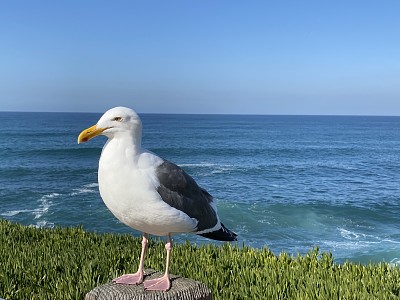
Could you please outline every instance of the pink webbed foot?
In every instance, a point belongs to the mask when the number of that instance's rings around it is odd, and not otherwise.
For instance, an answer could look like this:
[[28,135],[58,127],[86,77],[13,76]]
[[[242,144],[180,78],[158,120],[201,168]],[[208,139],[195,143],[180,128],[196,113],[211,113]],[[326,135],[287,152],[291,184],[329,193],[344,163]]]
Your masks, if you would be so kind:
[[171,282],[168,275],[161,276],[163,277],[144,281],[143,285],[144,285],[145,290],[154,291],[167,291],[169,290],[171,286]]
[[117,284],[136,285],[140,284],[143,282],[144,274],[140,272],[138,272],[134,274],[126,274],[112,280],[113,283]]
[[126,274],[112,280],[112,282],[116,284],[137,285],[142,283],[144,278],[144,259],[147,247],[148,240],[147,238],[147,234],[145,233],[143,234],[142,245],[142,249],[141,254],[138,271],[136,273],[132,274]]

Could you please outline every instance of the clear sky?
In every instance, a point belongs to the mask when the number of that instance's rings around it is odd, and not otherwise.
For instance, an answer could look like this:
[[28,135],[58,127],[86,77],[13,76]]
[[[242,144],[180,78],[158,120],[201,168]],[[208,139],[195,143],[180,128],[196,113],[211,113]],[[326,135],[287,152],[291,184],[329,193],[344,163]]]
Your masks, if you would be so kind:
[[0,0],[0,111],[63,111],[100,112],[117,105],[129,106],[140,112],[177,113],[311,114],[400,115],[400,1],[350,1],[298,0],[288,1],[214,0],[104,1],[96,0],[40,1]]

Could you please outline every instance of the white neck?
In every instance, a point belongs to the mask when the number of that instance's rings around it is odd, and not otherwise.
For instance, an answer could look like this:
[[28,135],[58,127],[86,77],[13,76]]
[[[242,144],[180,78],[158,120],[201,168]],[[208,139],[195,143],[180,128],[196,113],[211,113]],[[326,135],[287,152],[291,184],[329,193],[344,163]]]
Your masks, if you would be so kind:
[[136,160],[138,156],[142,153],[141,142],[141,136],[140,131],[133,135],[127,132],[116,133],[113,137],[110,137],[104,146],[101,156],[101,160],[105,163],[106,161],[108,166],[113,165],[114,162],[122,163],[124,165],[136,164]]

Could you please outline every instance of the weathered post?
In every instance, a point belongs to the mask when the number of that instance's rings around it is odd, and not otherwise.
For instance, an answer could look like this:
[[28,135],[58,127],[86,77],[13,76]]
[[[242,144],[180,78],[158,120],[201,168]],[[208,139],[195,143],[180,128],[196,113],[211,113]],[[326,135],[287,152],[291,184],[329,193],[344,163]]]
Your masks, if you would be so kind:
[[[123,285],[108,283],[95,288],[86,294],[85,300],[162,300],[212,300],[212,294],[210,289],[205,284],[191,279],[180,277],[175,275],[171,275],[171,279],[172,285],[170,290],[166,292],[158,291],[145,291],[142,285]],[[151,279],[159,277],[163,275],[163,273],[152,270],[146,270],[146,279]]]

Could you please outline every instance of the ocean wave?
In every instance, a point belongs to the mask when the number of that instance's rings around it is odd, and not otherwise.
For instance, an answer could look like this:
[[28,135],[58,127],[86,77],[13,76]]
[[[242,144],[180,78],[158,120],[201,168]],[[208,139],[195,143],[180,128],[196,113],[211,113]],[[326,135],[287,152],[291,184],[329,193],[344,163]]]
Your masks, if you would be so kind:
[[389,266],[390,265],[393,267],[400,267],[400,258],[396,258],[398,257],[394,258],[389,262]]
[[36,201],[39,203],[38,207],[37,207],[33,209],[29,209],[11,210],[1,213],[0,216],[5,217],[9,217],[10,218],[15,217],[20,214],[28,214],[32,216],[33,216],[33,220],[37,220],[35,226],[37,226],[42,227],[51,225],[51,223],[46,220],[43,219],[45,215],[49,212],[51,207],[53,204],[52,198],[53,199],[62,195],[58,193],[51,193],[42,196],[41,198]]
[[72,189],[71,193],[59,193],[55,192],[46,194],[42,196],[36,201],[37,203],[36,207],[31,209],[27,208],[21,209],[14,209],[3,212],[0,213],[0,217],[11,218],[9,219],[22,218],[17,215],[23,214],[23,219],[28,219],[31,225],[38,228],[43,227],[54,227],[55,223],[51,222],[48,217],[56,212],[52,211],[52,207],[57,204],[55,198],[68,197],[79,195],[96,193],[97,191],[98,183],[90,183],[82,186],[83,187]]
[[204,169],[211,170],[209,174],[215,174],[229,172],[239,172],[243,174],[252,174],[256,173],[263,174],[264,172],[273,173],[285,173],[290,172],[292,175],[295,172],[302,174],[311,170],[315,172],[325,172],[335,170],[339,172],[357,171],[358,168],[350,165],[342,164],[335,162],[295,162],[276,163],[274,160],[266,161],[262,163],[257,163],[252,159],[240,157],[237,164],[230,164],[206,162],[194,163],[187,163],[179,164],[180,167],[185,168]]
[[378,241],[373,242],[371,241],[339,241],[330,240],[326,241],[322,241],[321,244],[322,245],[324,249],[329,249],[334,251],[341,250],[357,250],[369,248],[372,246],[381,243]]
[[75,196],[83,194],[94,193],[98,192],[97,191],[92,189],[84,188],[80,188],[78,189],[74,189],[74,192],[73,192],[68,195],[73,196]]
[[342,228],[337,228],[339,231],[341,236],[346,239],[349,240],[361,241],[363,242],[370,243],[374,243],[379,242],[384,240],[374,235],[373,235],[362,233],[358,233],[354,231],[349,230]]
[[[325,240],[321,241],[321,245],[326,246],[323,248],[331,249],[335,251],[342,250],[349,250],[354,251],[356,250],[365,252],[366,251],[370,251],[365,249],[375,249],[378,247],[387,249],[394,247],[389,244],[399,244],[400,242],[386,237],[382,237],[374,235],[362,233],[342,228],[337,228],[340,234],[341,239],[334,238],[330,240]],[[400,259],[398,259],[396,263],[400,265]]]
[[95,188],[96,187],[97,188],[99,186],[98,183],[92,183],[84,185],[84,187],[91,188]]
[[90,155],[97,154],[101,151],[101,147],[63,147],[57,148],[53,146],[52,148],[45,148],[29,150],[22,150],[21,149],[20,154],[24,154],[28,156],[33,156],[31,155],[40,156],[53,156],[60,157],[60,155],[63,155],[68,154],[68,156],[73,156]]
[[34,219],[38,219],[42,217],[44,214],[48,213],[49,210],[53,203],[51,200],[52,199],[61,195],[58,193],[52,193],[42,196],[39,200],[39,207],[34,210],[33,209]]
[[45,227],[54,228],[55,226],[55,224],[46,220],[40,220],[42,221],[38,221],[35,226],[37,228],[41,228]]
[[220,164],[204,162],[205,163],[193,163],[183,164],[179,164],[180,167],[185,168],[210,168],[223,169],[223,168],[230,169],[234,169],[239,167],[231,164]]
[[382,239],[382,242],[384,242],[396,244],[400,244],[400,241],[398,241],[390,239],[384,238],[386,239]]
[[179,164],[179,166],[183,168],[188,167],[188,168],[193,167],[213,167],[217,166],[217,164],[211,163],[189,163],[187,164]]
[[33,210],[24,209],[22,210],[13,210],[5,212],[0,214],[0,216],[7,217],[12,217],[17,215],[21,213],[31,213],[32,211]]
[[194,168],[203,169],[205,172],[205,174],[213,174],[211,175],[217,174],[233,172],[237,172],[237,171],[241,172],[245,171],[246,172],[256,169],[260,168],[258,167],[247,166],[241,165],[226,164],[222,164],[210,163],[206,162],[204,163],[182,164],[178,165],[183,168]]
[[339,231],[341,236],[346,239],[351,240],[358,240],[360,238],[360,234],[358,234],[355,232],[342,228],[337,228]]
[[[89,184],[84,185],[80,188],[76,188],[72,190],[74,191],[70,193],[69,196],[75,196],[85,194],[97,193],[97,191],[98,183],[91,183]],[[97,189],[94,189],[95,188]]]
[[180,167],[185,168],[196,168],[201,169],[200,174],[203,176],[208,176],[217,174],[221,174],[231,172],[240,171],[244,170],[247,171],[251,169],[251,167],[244,167],[231,164],[220,164],[204,162],[205,163],[197,163],[179,164]]

